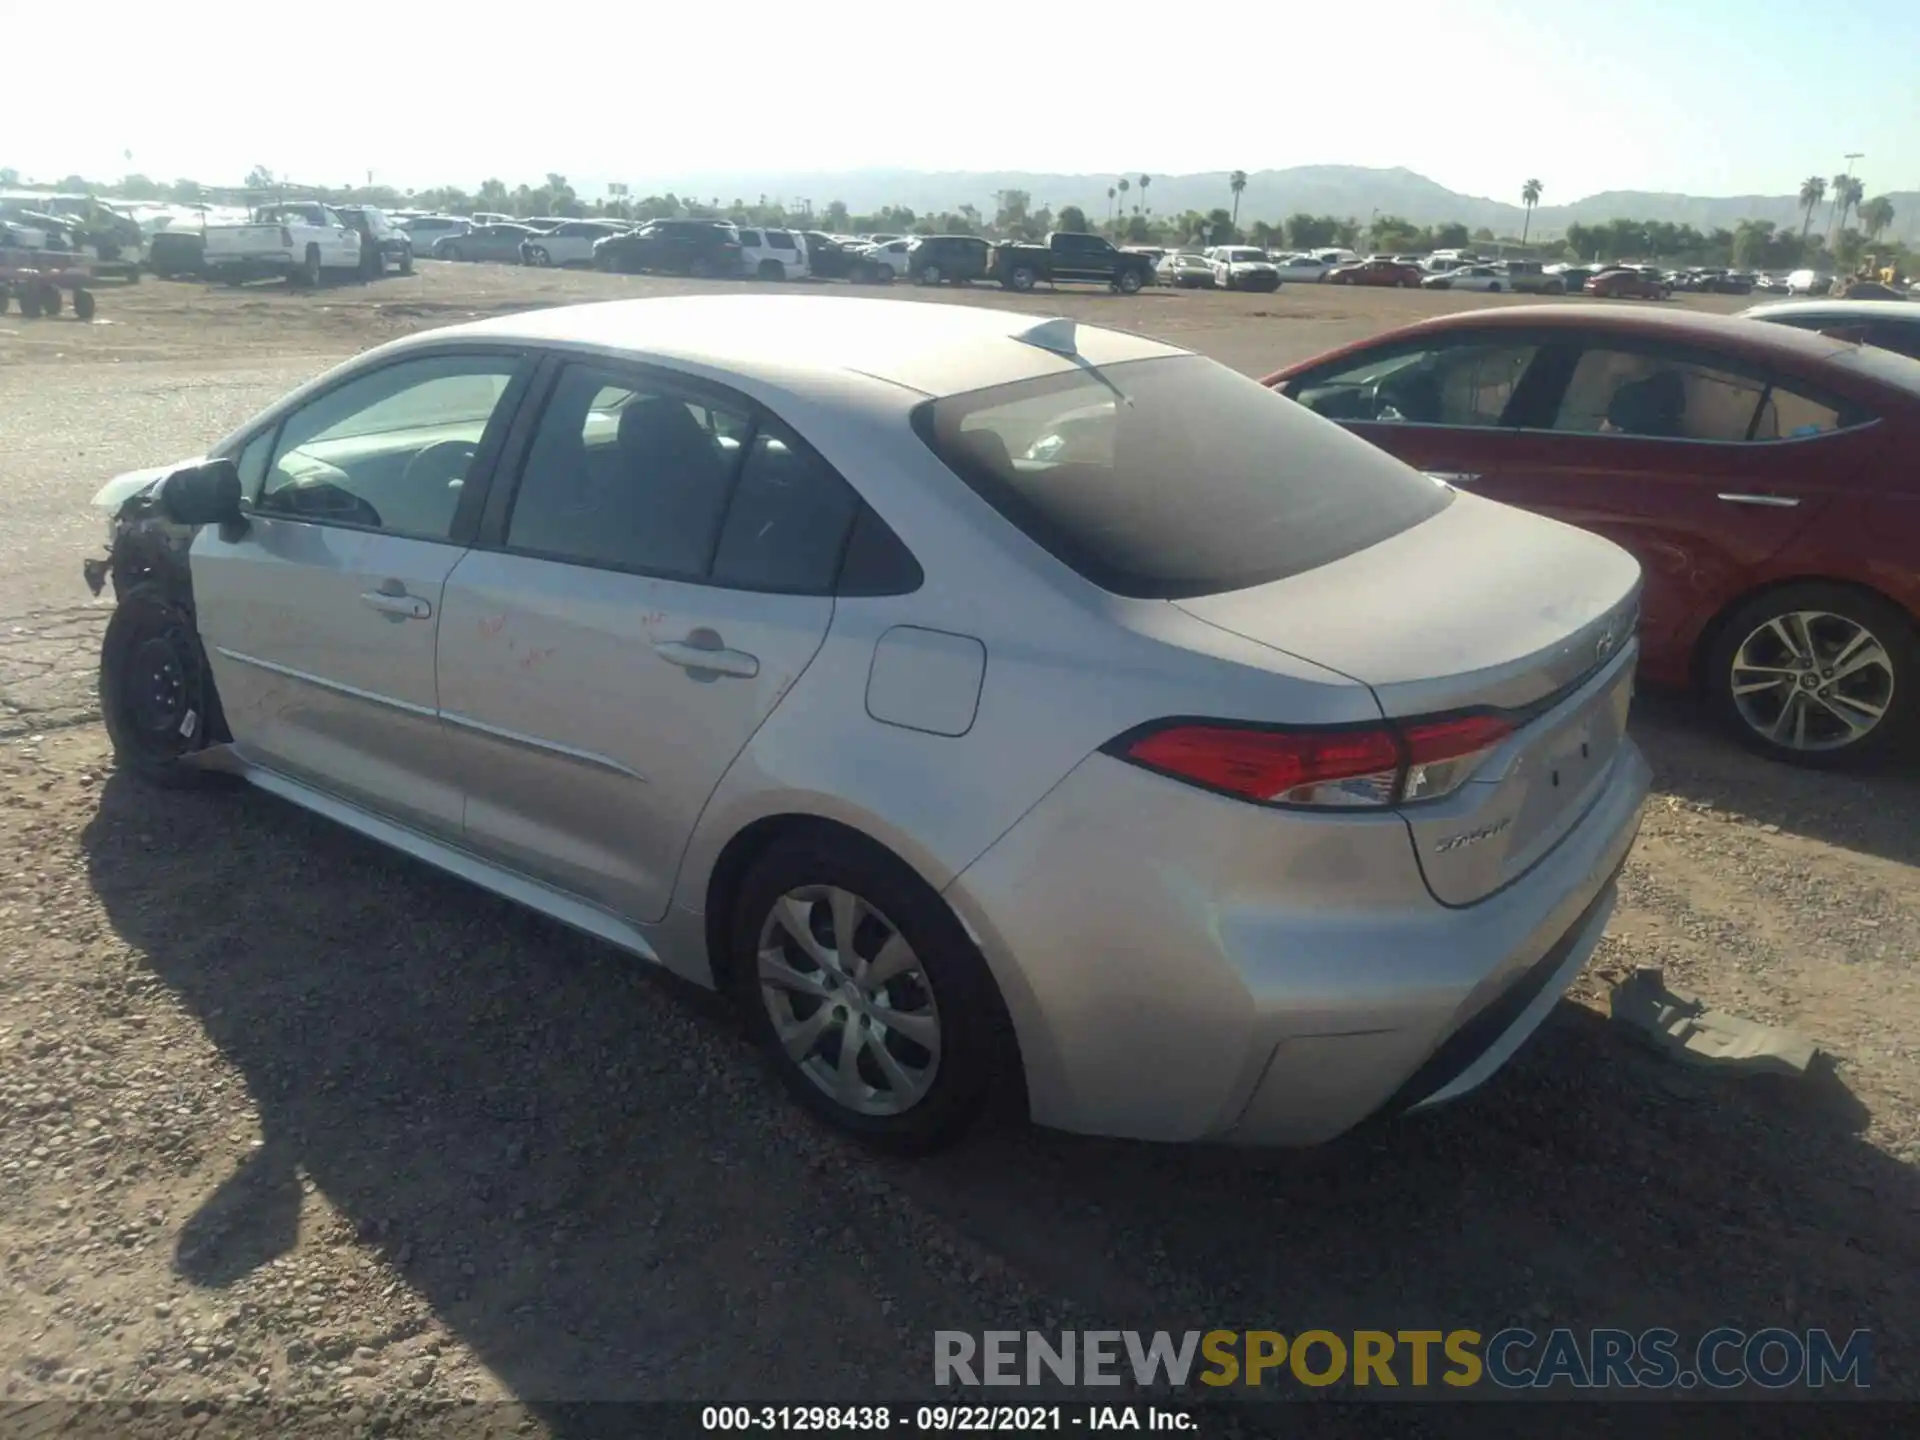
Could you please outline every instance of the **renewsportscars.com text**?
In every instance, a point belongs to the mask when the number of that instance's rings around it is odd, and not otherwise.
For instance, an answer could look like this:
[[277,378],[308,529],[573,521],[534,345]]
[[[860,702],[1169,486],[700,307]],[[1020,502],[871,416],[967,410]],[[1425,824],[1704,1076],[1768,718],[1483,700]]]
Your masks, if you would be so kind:
[[1488,1386],[1512,1390],[1706,1389],[1870,1388],[1871,1333],[1859,1329],[1839,1338],[1822,1329],[1763,1328],[1750,1332],[1723,1326],[1689,1341],[1672,1329],[1503,1329],[1488,1335],[1475,1330],[1266,1331],[935,1331],[934,1382],[942,1386],[1097,1386],[1240,1387],[1283,1386],[1461,1390]]

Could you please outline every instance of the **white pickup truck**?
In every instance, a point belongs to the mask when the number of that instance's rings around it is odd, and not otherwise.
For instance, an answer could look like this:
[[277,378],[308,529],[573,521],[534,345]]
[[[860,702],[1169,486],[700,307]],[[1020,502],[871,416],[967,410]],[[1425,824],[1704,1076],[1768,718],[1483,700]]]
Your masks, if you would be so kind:
[[233,284],[260,275],[279,274],[305,286],[318,285],[327,271],[359,272],[361,265],[361,236],[328,206],[310,202],[285,202],[256,208],[247,224],[208,226],[205,231],[204,264],[206,273]]

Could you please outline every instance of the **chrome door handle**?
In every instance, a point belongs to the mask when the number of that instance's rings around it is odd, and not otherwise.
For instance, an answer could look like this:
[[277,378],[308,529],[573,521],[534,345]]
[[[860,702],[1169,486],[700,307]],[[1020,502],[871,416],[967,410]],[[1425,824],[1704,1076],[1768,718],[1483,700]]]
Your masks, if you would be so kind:
[[1456,487],[1470,486],[1483,478],[1480,474],[1468,472],[1422,471],[1429,478]]
[[1717,498],[1722,502],[1772,508],[1795,508],[1802,502],[1796,497],[1762,494],[1732,492],[1719,494]]
[[726,648],[707,648],[686,642],[663,641],[654,643],[654,650],[664,661],[689,671],[704,672],[738,678],[755,678],[759,670],[759,660],[751,654]]
[[426,619],[432,615],[432,608],[429,602],[423,598],[403,593],[396,594],[381,590],[361,592],[360,599],[371,608],[395,619]]

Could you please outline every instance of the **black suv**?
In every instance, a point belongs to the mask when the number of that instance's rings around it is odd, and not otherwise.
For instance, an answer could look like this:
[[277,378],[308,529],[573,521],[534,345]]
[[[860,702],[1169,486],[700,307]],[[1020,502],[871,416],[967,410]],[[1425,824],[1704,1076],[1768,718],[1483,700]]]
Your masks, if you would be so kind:
[[992,246],[980,237],[963,235],[918,236],[909,243],[907,276],[917,283],[935,285],[945,282],[959,284],[986,278],[992,266]]
[[738,233],[731,225],[716,221],[656,219],[629,233],[611,236],[594,245],[594,264],[597,269],[629,273],[648,271],[700,277],[737,277],[743,272],[743,253]]
[[361,235],[362,272],[368,278],[379,278],[391,267],[404,276],[413,272],[413,252],[408,237],[380,209],[364,206],[335,206],[335,211],[348,226]]
[[815,279],[846,279],[853,271],[852,252],[839,241],[823,232],[801,231],[806,247],[809,274]]

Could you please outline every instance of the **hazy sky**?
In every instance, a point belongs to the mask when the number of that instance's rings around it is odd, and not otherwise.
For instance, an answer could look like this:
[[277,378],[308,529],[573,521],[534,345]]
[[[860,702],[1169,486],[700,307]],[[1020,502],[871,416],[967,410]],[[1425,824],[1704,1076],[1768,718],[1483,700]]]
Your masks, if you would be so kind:
[[[1053,7],[1001,4],[636,3],[528,5],[499,0],[411,0],[345,8],[291,4],[217,7],[217,22],[156,25],[154,0],[94,0],[86,6],[87,62],[8,65],[0,162],[35,177],[145,175],[235,184],[256,163],[306,184],[375,178],[398,186],[532,180],[558,169],[585,189],[716,171],[797,172],[892,166],[931,170],[1172,173],[1324,163],[1410,167],[1458,191],[1512,201],[1526,176],[1541,178],[1550,204],[1606,189],[1682,190],[1697,194],[1788,193],[1808,173],[1835,174],[1854,150],[1870,191],[1920,188],[1920,0],[1605,0],[1589,5],[1510,0],[1338,0],[1331,4],[1090,1],[1109,24],[1058,29],[1039,21]],[[1003,18],[1032,16],[1031,44]]]

